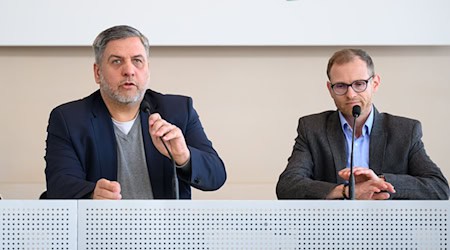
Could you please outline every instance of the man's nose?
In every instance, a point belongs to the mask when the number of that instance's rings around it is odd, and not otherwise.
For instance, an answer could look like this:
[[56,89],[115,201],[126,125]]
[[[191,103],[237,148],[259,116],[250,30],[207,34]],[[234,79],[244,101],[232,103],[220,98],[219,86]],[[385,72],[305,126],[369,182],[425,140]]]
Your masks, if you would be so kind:
[[133,64],[131,63],[133,62],[128,61],[127,62],[123,64],[122,70],[122,74],[125,76],[129,77],[133,77],[135,74],[135,68]]
[[348,86],[347,93],[345,94],[347,97],[351,99],[351,98],[355,97],[358,93],[356,93],[352,87],[353,86]]

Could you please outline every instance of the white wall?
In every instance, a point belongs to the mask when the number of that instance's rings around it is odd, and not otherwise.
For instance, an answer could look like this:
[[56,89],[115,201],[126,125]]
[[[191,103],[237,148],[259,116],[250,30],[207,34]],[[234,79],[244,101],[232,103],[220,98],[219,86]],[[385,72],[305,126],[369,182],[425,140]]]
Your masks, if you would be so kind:
[[1,0],[0,5],[2,12],[0,16],[0,46],[89,46],[99,31],[116,24],[129,24],[143,31],[152,41],[153,45],[171,46],[250,45],[266,46],[275,45],[324,45],[328,46],[357,45],[450,45],[450,14],[450,1],[446,0],[270,0],[225,0],[221,1],[201,0],[127,0],[126,2],[117,0],[81,0],[71,1],[49,0]]
[[[275,199],[275,185],[279,175],[285,167],[292,148],[296,132],[297,121],[300,116],[335,108],[326,88],[326,62],[333,52],[342,47],[316,46],[286,47],[156,47],[152,49],[151,70],[151,85],[153,89],[165,93],[178,93],[192,96],[196,107],[208,135],[225,162],[228,173],[228,180],[224,187],[216,192],[194,192],[194,199]],[[86,96],[97,89],[92,72],[93,56],[89,47],[0,47],[0,71],[2,76],[0,96],[1,135],[0,144],[0,192],[6,199],[37,199],[39,193],[45,189],[44,162],[46,130],[48,116],[51,109],[59,104]],[[375,103],[379,110],[422,120],[425,144],[428,153],[441,168],[446,176],[450,178],[450,168],[447,155],[450,147],[450,135],[446,132],[450,126],[450,81],[447,74],[450,68],[450,46],[389,46],[375,47],[364,47],[373,57],[377,71],[381,76],[381,86],[375,97]]]

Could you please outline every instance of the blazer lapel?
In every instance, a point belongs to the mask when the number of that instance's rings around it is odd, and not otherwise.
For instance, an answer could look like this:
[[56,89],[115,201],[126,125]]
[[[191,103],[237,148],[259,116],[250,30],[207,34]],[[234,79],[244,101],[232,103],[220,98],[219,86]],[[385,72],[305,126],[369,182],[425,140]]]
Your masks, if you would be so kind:
[[382,128],[383,120],[383,114],[380,114],[374,106],[374,120],[372,130],[370,136],[369,162],[369,166],[375,173],[380,174],[382,173],[382,168],[384,160],[386,145],[387,140],[386,135]]
[[115,136],[112,122],[111,117],[107,108],[99,94],[93,101],[93,106],[92,115],[91,121],[93,129],[95,141],[95,146],[97,149],[97,158],[100,171],[101,172],[97,173],[100,177],[105,178],[109,180],[117,180],[117,153]]
[[346,167],[347,155],[347,149],[344,135],[342,130],[338,112],[334,112],[329,116],[327,124],[328,124],[326,133],[328,141],[330,145],[331,152],[333,156],[336,175],[337,180],[344,181],[339,177],[338,172]]
[[[158,198],[165,197],[164,191],[164,158],[155,147],[152,141],[149,133],[148,114],[142,111],[140,113],[142,132],[144,143],[146,158],[147,165],[154,198]],[[148,98],[146,93],[145,99],[149,102],[151,109],[151,113],[155,113],[158,112],[158,107],[155,102],[151,103],[151,98]],[[149,93],[149,90],[146,92]]]

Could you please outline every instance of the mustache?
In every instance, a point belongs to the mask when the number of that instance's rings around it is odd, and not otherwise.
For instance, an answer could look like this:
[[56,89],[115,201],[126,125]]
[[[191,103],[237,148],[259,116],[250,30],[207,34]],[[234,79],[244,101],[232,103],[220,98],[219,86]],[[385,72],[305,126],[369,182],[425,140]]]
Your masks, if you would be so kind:
[[119,82],[120,84],[121,85],[126,84],[130,84],[130,83],[134,85],[138,85],[137,82],[138,81],[136,81],[132,78],[126,78],[128,79],[124,79]]

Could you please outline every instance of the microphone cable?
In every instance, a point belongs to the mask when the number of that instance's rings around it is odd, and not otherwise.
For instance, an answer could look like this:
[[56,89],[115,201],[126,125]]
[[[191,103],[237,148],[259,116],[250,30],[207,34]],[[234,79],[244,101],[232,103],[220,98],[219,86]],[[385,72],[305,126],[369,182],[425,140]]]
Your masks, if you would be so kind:
[[[174,191],[174,199],[179,200],[179,186],[177,172],[176,168],[177,169],[175,161],[173,156],[165,142],[162,138],[163,137],[159,137],[163,145],[168,153],[170,159],[172,163],[173,169],[173,175],[172,184]],[[151,114],[151,107],[149,103],[149,102],[144,99],[141,103],[141,110],[146,113],[150,116]]]

